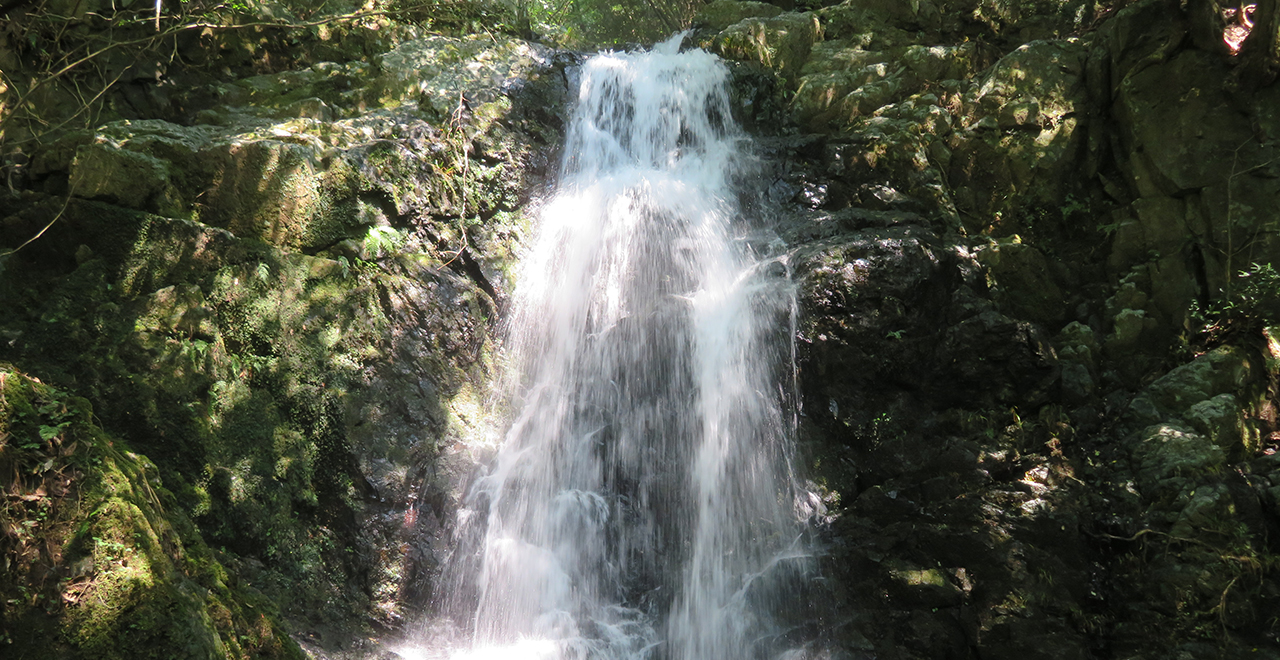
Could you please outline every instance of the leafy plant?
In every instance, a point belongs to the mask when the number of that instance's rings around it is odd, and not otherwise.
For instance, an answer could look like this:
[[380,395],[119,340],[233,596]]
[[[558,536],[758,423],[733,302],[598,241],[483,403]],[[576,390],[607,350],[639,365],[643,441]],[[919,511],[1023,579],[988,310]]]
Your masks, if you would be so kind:
[[1188,313],[1194,331],[1208,345],[1220,344],[1230,335],[1240,333],[1255,333],[1268,326],[1280,323],[1280,274],[1270,263],[1252,263],[1248,269],[1237,273],[1230,288],[1220,299],[1203,306],[1197,301],[1193,301]]
[[1075,215],[1088,211],[1088,204],[1084,201],[1069,193],[1065,198],[1064,202],[1060,210],[1063,218],[1068,219]]
[[377,259],[400,250],[404,246],[405,237],[395,229],[391,227],[374,226],[370,228],[363,241],[363,252],[370,257]]

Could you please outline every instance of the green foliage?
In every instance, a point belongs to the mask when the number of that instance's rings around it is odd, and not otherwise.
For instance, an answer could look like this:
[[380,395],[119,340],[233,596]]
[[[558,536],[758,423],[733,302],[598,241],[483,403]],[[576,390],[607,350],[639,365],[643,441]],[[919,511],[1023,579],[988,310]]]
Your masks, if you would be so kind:
[[1064,202],[1060,209],[1063,220],[1072,220],[1078,214],[1083,214],[1089,211],[1089,206],[1087,201],[1081,199],[1072,194],[1068,194],[1065,198]]
[[[392,227],[374,226],[370,227],[363,241],[363,251],[368,258],[377,259],[393,254],[402,249],[406,241],[405,236]],[[344,267],[344,279],[346,270]]]
[[229,584],[228,575],[157,478],[157,467],[146,458],[129,452],[96,425],[88,403],[0,363],[0,489],[7,495],[0,503],[0,550],[9,569],[0,574],[0,639],[32,658],[169,658],[174,657],[301,658],[301,652],[271,618],[269,605]]
[[[180,71],[193,87],[215,80],[280,70],[281,66],[309,60],[339,61],[366,55],[362,50],[371,40],[384,49],[390,37],[388,0],[378,0],[351,14],[350,5],[310,0],[267,2],[260,0],[185,0],[156,3],[58,3],[53,0],[20,0],[6,5],[5,28],[0,34],[0,159],[27,154],[61,130],[95,127],[112,120],[164,116],[168,109],[162,104],[132,100],[122,103],[117,95],[119,84],[140,75],[164,81]],[[24,158],[14,158],[18,169]]]
[[1193,301],[1188,312],[1191,329],[1205,345],[1214,346],[1225,342],[1233,334],[1256,334],[1266,327],[1280,323],[1280,274],[1270,263],[1254,263],[1246,270],[1240,271],[1220,298],[1203,306],[1197,301]]
[[549,35],[556,35],[557,26],[564,26],[563,39],[568,45],[604,45],[614,43],[644,43],[660,40],[688,27],[693,16],[705,2],[701,0],[558,0],[526,0],[534,17],[547,16],[546,23],[536,23]]
[[430,30],[455,35],[462,35],[489,32],[520,32],[520,20],[515,4],[501,0],[392,0],[388,8],[401,20],[419,25]]
[[502,32],[525,38],[536,38],[561,46],[584,48],[604,45],[653,42],[688,27],[691,18],[706,1],[701,0],[396,0],[390,6],[397,16],[434,30],[455,34]]

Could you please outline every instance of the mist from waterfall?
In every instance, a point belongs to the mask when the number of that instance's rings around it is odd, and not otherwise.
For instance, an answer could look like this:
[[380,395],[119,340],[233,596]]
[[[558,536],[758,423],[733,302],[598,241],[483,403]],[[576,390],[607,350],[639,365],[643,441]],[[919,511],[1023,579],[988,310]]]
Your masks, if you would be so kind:
[[796,489],[790,473],[793,293],[785,266],[738,209],[750,143],[731,118],[727,68],[717,58],[699,50],[679,52],[679,36],[646,52],[599,54],[583,64],[576,108],[568,131],[558,190],[541,211],[536,242],[523,259],[506,344],[505,406],[513,416],[497,459],[470,487],[456,556],[449,566],[446,607],[470,630],[470,642],[454,658],[740,660],[777,656],[779,631],[772,618],[778,561],[797,555]]

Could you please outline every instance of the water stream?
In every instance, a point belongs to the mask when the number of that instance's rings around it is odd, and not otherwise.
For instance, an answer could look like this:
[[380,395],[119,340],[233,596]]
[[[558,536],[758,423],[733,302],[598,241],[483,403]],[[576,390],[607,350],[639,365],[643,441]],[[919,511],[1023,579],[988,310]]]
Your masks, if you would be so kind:
[[497,460],[471,487],[447,605],[471,636],[454,658],[737,660],[778,656],[782,647],[774,616],[777,564],[798,555],[796,498],[788,461],[792,419],[785,402],[791,398],[793,294],[784,264],[753,238],[760,229],[739,210],[749,142],[731,118],[726,66],[703,51],[678,52],[679,36],[646,52],[598,54],[584,64],[557,192],[542,210],[537,240],[524,259],[507,342],[507,407],[514,415]]

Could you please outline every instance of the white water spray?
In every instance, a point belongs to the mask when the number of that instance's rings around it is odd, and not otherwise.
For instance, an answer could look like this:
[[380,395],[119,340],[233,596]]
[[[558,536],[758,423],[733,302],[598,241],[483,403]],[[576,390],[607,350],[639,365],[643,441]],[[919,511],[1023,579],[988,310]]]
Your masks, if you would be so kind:
[[571,121],[559,190],[542,211],[539,238],[523,263],[508,342],[510,407],[516,413],[495,466],[473,486],[468,504],[484,537],[470,557],[474,588],[458,588],[460,608],[472,613],[472,644],[456,658],[740,660],[773,655],[769,589],[757,588],[766,572],[785,556],[798,531],[787,461],[789,432],[781,409],[791,351],[786,323],[793,296],[783,265],[754,253],[741,238],[749,229],[739,215],[734,180],[744,167],[744,137],[731,120],[725,66],[705,51],[678,53],[679,36],[644,53],[596,55],[583,66],[577,109]]

